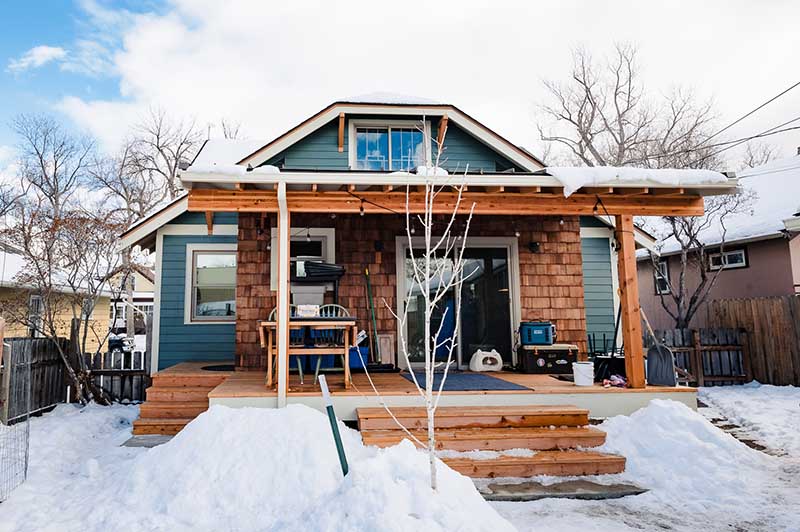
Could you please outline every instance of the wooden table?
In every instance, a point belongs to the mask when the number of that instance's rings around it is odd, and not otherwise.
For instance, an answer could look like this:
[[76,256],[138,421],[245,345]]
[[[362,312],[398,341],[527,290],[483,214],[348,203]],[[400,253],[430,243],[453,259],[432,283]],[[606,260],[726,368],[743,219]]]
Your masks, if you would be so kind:
[[[288,356],[310,356],[332,354],[341,354],[344,358],[344,387],[349,390],[351,382],[349,355],[351,340],[355,340],[357,333],[356,320],[350,316],[345,318],[294,318],[289,320],[289,329],[298,329],[307,328],[315,330],[343,330],[343,345],[313,347],[295,346],[290,345],[288,349]],[[267,351],[267,386],[271,388],[273,384],[273,353],[277,345],[275,341],[277,321],[263,321],[258,324],[261,347]],[[288,360],[284,370],[288,376],[289,365]]]

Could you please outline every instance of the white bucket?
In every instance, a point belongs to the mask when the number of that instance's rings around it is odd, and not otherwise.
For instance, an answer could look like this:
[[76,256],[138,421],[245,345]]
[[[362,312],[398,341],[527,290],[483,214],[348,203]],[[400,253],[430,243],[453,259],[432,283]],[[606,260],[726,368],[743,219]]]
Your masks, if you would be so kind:
[[574,362],[572,364],[574,380],[575,385],[580,386],[592,386],[594,383],[594,366],[593,362]]

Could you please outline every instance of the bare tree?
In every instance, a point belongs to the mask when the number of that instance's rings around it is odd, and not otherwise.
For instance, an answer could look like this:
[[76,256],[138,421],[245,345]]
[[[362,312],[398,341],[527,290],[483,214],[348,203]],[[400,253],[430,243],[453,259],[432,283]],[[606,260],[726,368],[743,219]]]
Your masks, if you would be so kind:
[[238,139],[240,134],[241,126],[240,122],[235,122],[231,120],[223,117],[220,121],[220,127],[222,131],[223,137],[226,139]]
[[35,193],[38,198],[48,203],[53,217],[58,219],[62,211],[85,179],[94,148],[94,141],[85,137],[77,137],[65,131],[57,121],[46,115],[23,115],[16,116],[11,125],[19,138],[20,175],[21,181]]
[[[3,240],[14,243],[15,249],[23,259],[25,266],[15,277],[14,281],[26,289],[14,291],[1,303],[9,321],[18,323],[42,337],[49,338],[57,348],[67,373],[81,402],[95,401],[104,404],[108,403],[108,396],[93,383],[90,371],[82,354],[87,353],[90,340],[96,344],[95,355],[105,346],[109,331],[105,315],[99,318],[97,326],[92,315],[98,300],[102,297],[113,297],[109,281],[118,267],[119,257],[115,250],[115,238],[120,226],[114,219],[113,213],[96,206],[90,212],[79,209],[61,209],[59,217],[55,218],[49,202],[36,198],[19,203],[12,216],[12,223],[0,233]],[[59,342],[59,338],[72,329],[72,320],[78,320],[78,353],[71,353]],[[30,295],[36,296],[39,303],[37,312],[30,312]]]
[[[423,443],[398,420],[380,394],[367,371],[366,375],[379,402],[397,424],[418,446],[427,448],[429,457],[431,488],[437,490],[435,414],[457,346],[458,318],[453,333],[447,334],[443,331],[449,309],[445,300],[448,294],[460,290],[461,284],[475,272],[464,272],[465,266],[464,252],[475,203],[465,206],[462,195],[466,187],[441,169],[444,137],[437,139],[425,139],[423,146],[429,146],[431,142],[437,142],[436,156],[432,167],[423,167],[416,175],[424,177],[424,203],[412,208],[410,194],[412,186],[406,186],[406,231],[411,259],[411,281],[404,300],[399,304],[403,311],[399,314],[384,300],[384,304],[398,322],[401,351],[408,368],[412,367],[411,347],[405,332],[410,310],[409,300],[414,297],[423,302],[416,305],[416,311],[423,313],[423,332],[421,345],[415,347],[420,350],[424,361],[425,382],[421,384],[415,372],[411,372],[412,380],[425,406],[427,419],[427,442]],[[437,368],[442,368],[442,377],[437,387],[433,384]],[[460,298],[456,298],[454,316],[460,314]],[[442,316],[438,328],[434,328],[434,315]],[[463,217],[463,230],[459,231],[459,214]],[[416,232],[415,226],[421,228],[421,235]],[[422,210],[418,215],[411,212],[418,209]],[[441,205],[451,206],[446,212]],[[425,136],[424,127],[420,128]]]
[[741,168],[754,168],[767,163],[779,156],[779,149],[775,146],[767,143],[753,142],[748,142],[745,146],[745,148],[741,163]]
[[703,144],[709,137],[713,113],[710,103],[698,104],[690,90],[677,90],[655,102],[647,94],[643,86],[637,62],[637,49],[631,45],[617,44],[611,57],[601,67],[584,48],[573,52],[573,66],[570,78],[568,82],[545,81],[544,85],[552,97],[553,103],[540,106],[543,115],[554,122],[550,127],[538,126],[542,140],[564,147],[575,164],[591,166],[635,166],[651,168],[669,167],[690,168],[712,168],[719,162]]
[[194,121],[186,122],[173,120],[161,109],[151,109],[148,114],[134,129],[133,140],[130,145],[130,164],[134,165],[137,172],[164,186],[170,198],[175,198],[181,190],[178,174],[181,164],[191,160],[201,142],[201,134],[196,127]]

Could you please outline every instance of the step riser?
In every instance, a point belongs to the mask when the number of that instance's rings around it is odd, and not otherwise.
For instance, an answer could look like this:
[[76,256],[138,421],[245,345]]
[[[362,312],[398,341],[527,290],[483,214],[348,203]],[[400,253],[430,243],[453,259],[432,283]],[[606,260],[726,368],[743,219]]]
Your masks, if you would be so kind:
[[224,376],[215,375],[205,376],[194,376],[190,377],[182,376],[172,376],[155,374],[152,378],[153,386],[156,387],[206,387],[213,388],[219,385],[225,380]]
[[166,402],[195,402],[208,401],[208,393],[214,388],[204,389],[189,389],[183,390],[152,387],[146,390],[146,395],[147,401]]
[[[441,450],[466,451],[479,450],[504,451],[513,449],[552,450],[586,448],[602,446],[605,441],[605,435],[586,437],[585,438],[565,437],[539,438],[502,438],[467,440],[456,440],[436,439],[436,449]],[[399,435],[395,438],[388,438],[372,439],[368,436],[361,436],[366,445],[372,445],[380,447],[388,447],[398,444],[403,440],[404,436]]]
[[493,464],[481,464],[480,459],[467,464],[451,464],[445,458],[444,462],[449,466],[460,473],[473,478],[492,478],[507,477],[526,478],[540,475],[563,476],[580,476],[623,473],[625,466],[625,459],[621,457],[617,460],[599,461],[588,461],[584,463],[543,463],[519,464],[504,466]]
[[167,403],[169,402],[160,403],[146,402],[140,406],[140,417],[149,419],[170,418],[195,418],[208,409],[208,403],[197,406],[185,406],[178,403]]
[[134,421],[133,434],[136,435],[174,435],[184,428],[186,424],[182,423],[177,424],[173,423],[168,423],[156,425],[150,424],[139,424]]
[[[506,428],[564,426],[573,427],[584,426],[588,424],[588,414],[544,414],[542,415],[525,415],[521,416],[505,415],[494,415],[463,417],[459,416],[435,417],[435,428]],[[397,429],[397,423],[390,418],[359,418],[359,429],[364,430],[386,430]],[[409,430],[427,429],[427,418],[416,416],[414,417],[397,417],[401,424]]]

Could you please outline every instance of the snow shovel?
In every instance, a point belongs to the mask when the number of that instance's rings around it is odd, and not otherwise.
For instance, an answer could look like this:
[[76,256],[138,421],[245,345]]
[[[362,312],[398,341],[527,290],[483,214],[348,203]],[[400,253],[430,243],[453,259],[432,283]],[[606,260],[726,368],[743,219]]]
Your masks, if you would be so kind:
[[677,380],[674,355],[667,346],[666,346],[656,337],[644,311],[640,309],[641,314],[647,327],[647,329],[654,343],[647,351],[647,383],[651,385],[662,386],[677,386]]

